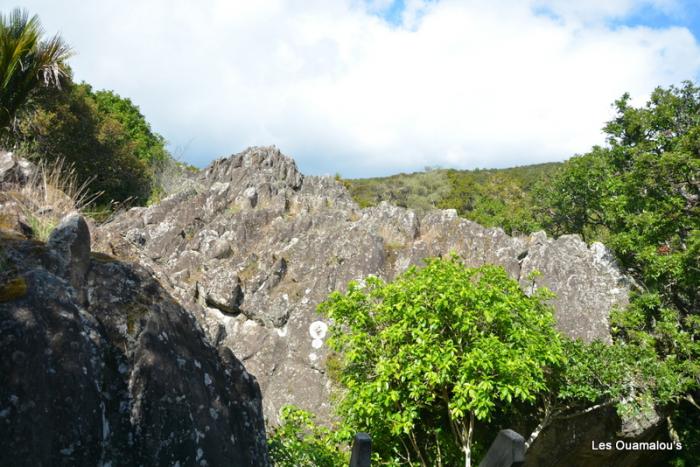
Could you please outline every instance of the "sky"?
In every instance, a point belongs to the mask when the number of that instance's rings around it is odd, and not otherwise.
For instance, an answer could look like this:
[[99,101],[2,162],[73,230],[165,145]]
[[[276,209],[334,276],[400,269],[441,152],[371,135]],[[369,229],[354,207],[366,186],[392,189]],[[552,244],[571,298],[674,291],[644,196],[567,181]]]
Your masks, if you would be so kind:
[[700,78],[700,3],[696,0],[251,0],[129,0],[89,2],[70,0],[0,0],[0,12],[19,6],[38,16],[48,34],[59,32],[76,53],[70,62],[75,79],[132,99],[178,158],[200,167],[251,146],[273,145],[296,160],[303,173],[366,177],[421,170],[426,166],[462,169],[504,167],[562,160],[606,142],[601,128],[614,114],[610,104],[626,92],[641,106],[654,88]]

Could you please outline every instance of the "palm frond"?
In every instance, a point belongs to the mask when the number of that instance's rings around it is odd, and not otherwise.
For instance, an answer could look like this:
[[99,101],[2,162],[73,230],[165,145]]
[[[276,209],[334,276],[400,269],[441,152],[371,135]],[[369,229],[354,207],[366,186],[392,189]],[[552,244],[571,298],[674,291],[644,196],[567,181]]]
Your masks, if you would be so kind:
[[8,128],[17,112],[26,102],[31,94],[40,85],[61,87],[61,80],[69,76],[66,61],[72,54],[70,47],[65,44],[60,36],[56,35],[45,41],[40,40],[44,33],[37,15],[30,17],[27,11],[18,8],[6,15],[0,14],[0,130]]

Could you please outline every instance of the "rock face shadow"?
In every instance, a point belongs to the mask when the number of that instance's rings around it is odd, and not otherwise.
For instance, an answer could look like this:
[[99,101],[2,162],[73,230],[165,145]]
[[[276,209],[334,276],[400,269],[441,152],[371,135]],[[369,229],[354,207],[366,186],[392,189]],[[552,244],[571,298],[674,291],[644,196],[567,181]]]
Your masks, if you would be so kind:
[[[209,343],[197,322],[145,268],[90,252],[90,238],[84,220],[75,214],[65,218],[46,244],[3,234],[0,238],[0,254],[3,266],[0,283],[0,465],[222,465],[255,466],[268,464],[260,391],[256,381],[228,349],[218,350]],[[6,284],[22,284],[12,293]]]

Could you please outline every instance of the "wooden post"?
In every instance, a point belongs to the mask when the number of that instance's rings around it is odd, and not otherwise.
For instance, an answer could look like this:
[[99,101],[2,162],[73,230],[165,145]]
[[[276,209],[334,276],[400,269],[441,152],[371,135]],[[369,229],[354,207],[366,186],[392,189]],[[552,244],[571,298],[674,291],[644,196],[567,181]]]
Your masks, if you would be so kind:
[[525,446],[525,442],[523,437],[515,431],[508,429],[500,431],[490,447],[484,458],[479,465],[479,467],[520,467],[524,464]]
[[360,432],[355,435],[352,447],[350,463],[350,467],[371,467],[371,439],[368,434]]

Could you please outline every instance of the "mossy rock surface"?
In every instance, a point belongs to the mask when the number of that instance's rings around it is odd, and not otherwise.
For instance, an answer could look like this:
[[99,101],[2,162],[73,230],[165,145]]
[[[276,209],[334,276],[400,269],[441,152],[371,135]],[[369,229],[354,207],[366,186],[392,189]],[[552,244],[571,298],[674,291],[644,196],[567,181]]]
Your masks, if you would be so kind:
[[24,297],[28,291],[28,285],[26,281],[23,277],[15,277],[0,285],[0,302],[7,302]]

